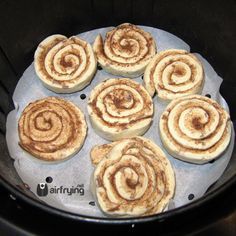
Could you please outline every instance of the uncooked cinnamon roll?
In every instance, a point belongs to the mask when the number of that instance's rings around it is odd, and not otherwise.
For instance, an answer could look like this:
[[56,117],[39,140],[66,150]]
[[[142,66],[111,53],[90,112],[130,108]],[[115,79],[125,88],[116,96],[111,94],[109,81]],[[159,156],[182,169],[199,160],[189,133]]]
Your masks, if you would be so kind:
[[162,141],[168,152],[176,158],[189,162],[202,164],[218,157],[224,152],[230,142],[231,134],[231,124],[229,114],[215,101],[206,97],[198,95],[192,95],[181,98],[172,101],[167,107],[160,119],[160,133]]
[[[95,169],[92,179],[92,190],[102,211],[106,214],[116,216],[133,216],[150,215],[161,212],[166,208],[175,191],[175,181],[174,172],[169,161],[159,147],[150,140],[142,137],[133,137],[135,138],[126,139],[112,143],[111,142],[109,151],[107,144],[103,153],[103,145],[98,148],[91,153],[92,160],[96,160],[100,159]],[[92,156],[96,154],[96,158]]]
[[146,68],[144,75],[144,81],[145,87],[151,96],[153,97],[156,91],[158,97],[165,100],[170,100],[184,96],[189,95],[200,93],[204,84],[204,71],[201,62],[194,55],[183,50],[170,49],[159,53],[153,58]]
[[62,35],[52,35],[43,40],[39,45],[35,53],[34,62],[35,70],[38,76],[46,87],[51,90],[57,93],[69,93],[81,90],[88,85],[93,77],[97,67],[97,62],[92,49],[91,45],[78,37],[74,36],[68,38]]
[[96,132],[102,137],[108,140],[118,140],[122,138],[126,138],[144,134],[147,130],[150,127],[153,115],[153,103],[150,96],[143,86],[130,79],[122,78],[118,79],[110,79],[103,82],[94,88],[91,93],[88,103],[88,111],[92,125]]
[[47,97],[47,98],[39,100],[29,104],[24,110],[19,120],[18,126],[19,138],[20,139],[19,144],[23,149],[39,159],[47,161],[59,161],[65,159],[79,151],[84,142],[87,130],[86,122],[83,114],[80,109],[71,102],[54,97]]
[[93,48],[96,55],[99,63],[103,69],[112,74],[131,78],[136,77],[143,74],[144,70],[151,58],[155,55],[156,51],[156,47],[155,42],[151,34],[134,25],[127,23],[125,23],[118,26],[106,34],[106,37],[104,43],[101,35],[98,35],[94,43]]

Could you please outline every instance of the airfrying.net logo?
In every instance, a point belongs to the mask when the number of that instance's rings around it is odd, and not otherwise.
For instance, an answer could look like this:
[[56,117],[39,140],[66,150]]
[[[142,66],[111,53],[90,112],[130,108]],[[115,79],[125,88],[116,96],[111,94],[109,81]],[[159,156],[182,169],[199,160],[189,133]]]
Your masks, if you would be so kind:
[[37,195],[41,197],[47,196],[49,194],[66,194],[70,196],[70,195],[74,194],[78,194],[81,196],[85,195],[84,194],[84,186],[83,184],[79,184],[76,186],[66,187],[62,186],[62,185],[58,187],[58,186],[49,187],[48,185],[47,182],[48,183],[52,183],[53,180],[52,177],[47,177],[46,179],[46,183],[39,183],[37,186]]

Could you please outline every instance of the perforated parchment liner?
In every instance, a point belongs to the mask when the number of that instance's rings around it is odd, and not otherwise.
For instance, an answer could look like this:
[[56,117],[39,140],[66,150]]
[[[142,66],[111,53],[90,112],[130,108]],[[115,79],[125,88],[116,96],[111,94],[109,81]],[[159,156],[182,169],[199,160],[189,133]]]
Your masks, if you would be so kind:
[[[95,200],[90,191],[90,177],[93,170],[89,155],[91,148],[95,145],[108,143],[95,133],[90,124],[86,107],[89,94],[92,89],[99,83],[108,78],[112,78],[117,77],[108,74],[102,70],[98,70],[91,84],[82,91],[73,94],[65,95],[59,95],[52,92],[43,87],[36,75],[33,64],[31,64],[24,73],[19,81],[14,93],[13,98],[16,109],[10,112],[7,119],[7,131],[6,138],[10,156],[15,159],[14,165],[19,175],[25,183],[29,185],[31,191],[36,194],[37,186],[40,183],[46,183],[45,179],[49,176],[53,178],[53,182],[48,184],[48,189],[61,186],[69,188],[79,185],[83,185],[84,193],[81,189],[81,195],[77,193],[71,195],[50,193],[46,196],[39,198],[50,205],[64,210],[89,216],[103,216],[99,208],[94,202]],[[39,162],[24,151],[18,145],[18,136],[17,123],[23,109],[28,103],[49,96],[60,96],[72,101],[84,112],[88,126],[88,132],[86,140],[81,151],[72,158],[62,163],[56,164],[47,164]],[[155,115],[152,126],[144,136],[151,139],[164,150],[174,169],[176,177],[176,190],[174,198],[170,208],[181,206],[190,202],[188,198],[189,194],[194,194],[194,200],[202,196],[206,191],[223,173],[230,159],[234,144],[234,130],[232,133],[231,142],[227,150],[224,155],[213,163],[202,165],[196,165],[183,162],[175,159],[168,154],[163,147],[159,136],[158,127],[159,117],[167,105],[162,103],[154,96]],[[212,98],[216,100],[228,111],[228,106],[219,93],[219,88],[222,80],[216,73],[206,60],[201,55],[196,54],[203,64],[206,78],[202,94],[210,94]],[[151,33],[155,39],[159,51],[171,48],[184,49],[189,51],[190,47],[180,39],[171,34],[161,30],[149,27],[141,27]],[[104,36],[111,27],[91,31],[77,35],[92,44],[97,34],[100,33]],[[83,100],[79,96],[84,93],[87,97]],[[142,83],[142,77],[136,79],[136,81]]]

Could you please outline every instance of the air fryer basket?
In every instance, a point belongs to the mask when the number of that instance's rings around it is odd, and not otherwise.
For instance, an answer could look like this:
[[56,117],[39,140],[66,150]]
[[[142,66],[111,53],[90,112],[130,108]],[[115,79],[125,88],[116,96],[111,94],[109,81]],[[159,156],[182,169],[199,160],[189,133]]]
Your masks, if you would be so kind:
[[[5,123],[8,112],[13,109],[11,97],[18,80],[24,71],[33,60],[33,54],[39,42],[49,35],[59,33],[69,36],[93,29],[127,22],[159,28],[174,34],[189,44],[192,52],[198,52],[205,57],[217,72],[224,80],[221,89],[221,93],[226,100],[230,108],[232,121],[236,124],[236,100],[234,96],[236,89],[236,83],[234,69],[236,62],[236,33],[235,29],[236,15],[236,1],[187,1],[121,0],[113,1],[99,0],[75,0],[59,1],[53,0],[41,1],[24,0],[26,1],[0,1],[0,20],[1,24],[0,31],[0,92],[1,96],[0,103],[0,164],[1,184],[17,196],[28,203],[51,213],[75,220],[104,223],[133,223],[155,221],[160,223],[178,217],[196,217],[196,211],[204,215],[204,210],[209,210],[213,204],[219,206],[218,211],[220,211],[220,202],[233,192],[236,186],[236,152],[235,148],[230,162],[224,174],[208,191],[202,198],[180,208],[154,216],[129,219],[102,219],[83,216],[61,211],[44,204],[31,193],[17,175],[7,149],[5,138]],[[235,205],[230,205],[230,201],[224,207],[235,211]]]

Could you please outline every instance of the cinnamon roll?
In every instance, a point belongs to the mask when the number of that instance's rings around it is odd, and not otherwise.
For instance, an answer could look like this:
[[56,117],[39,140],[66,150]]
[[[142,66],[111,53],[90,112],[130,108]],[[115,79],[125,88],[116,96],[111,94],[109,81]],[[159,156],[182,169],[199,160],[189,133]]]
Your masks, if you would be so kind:
[[156,47],[155,42],[151,34],[134,25],[128,23],[124,23],[115,28],[107,33],[104,43],[101,35],[97,36],[94,43],[93,48],[96,55],[99,63],[103,69],[109,73],[116,75],[133,78],[143,74],[144,70],[151,58],[155,55],[156,51]]
[[96,132],[102,137],[108,140],[117,140],[144,134],[147,130],[150,127],[153,115],[153,103],[150,96],[143,86],[130,79],[125,78],[121,79],[109,79],[96,86],[92,91],[88,103],[88,111],[92,125]]
[[175,179],[174,172],[170,163],[160,148],[150,140],[139,136],[128,139],[124,139],[110,144],[110,151],[107,145],[105,147],[105,152],[102,151],[103,145],[96,150],[93,150],[92,155],[96,154],[96,158],[92,156],[90,157],[94,160],[101,159],[97,164],[92,179],[92,190],[102,211],[106,214],[114,216],[131,216],[152,215],[163,211],[167,206],[175,191]]
[[57,93],[70,93],[78,91],[82,89],[89,84],[94,75],[96,71],[97,65],[96,57],[94,55],[91,45],[78,37],[74,36],[68,38],[62,35],[52,35],[43,40],[39,45],[35,53],[34,58],[34,64],[36,73],[45,86],[49,89]]
[[55,97],[46,97],[48,98],[41,99],[27,105],[22,114],[18,122],[19,144],[22,148],[37,158],[46,161],[59,161],[67,158],[79,151],[84,142],[87,130],[86,122],[83,114],[80,109],[71,102]]
[[159,53],[153,58],[146,68],[144,75],[144,85],[148,92],[153,97],[156,91],[158,97],[165,100],[170,100],[184,96],[189,95],[200,93],[204,84],[204,72],[203,67],[201,63],[196,56],[183,50],[170,49]]
[[229,114],[215,101],[206,97],[198,95],[192,95],[174,100],[169,104],[160,118],[159,128],[162,141],[168,152],[173,156],[177,158],[188,162],[202,164],[218,157],[224,152],[230,142],[231,134],[231,124]]

